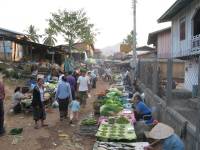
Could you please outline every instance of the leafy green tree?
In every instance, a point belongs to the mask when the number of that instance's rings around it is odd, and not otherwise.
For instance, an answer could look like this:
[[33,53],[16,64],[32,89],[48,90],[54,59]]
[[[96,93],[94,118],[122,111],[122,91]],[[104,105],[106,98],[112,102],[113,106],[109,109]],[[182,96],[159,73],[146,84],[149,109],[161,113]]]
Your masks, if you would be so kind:
[[68,44],[69,46],[69,50],[72,50],[74,43],[79,42],[85,42],[88,44],[93,44],[95,39],[95,35],[96,35],[93,30],[94,25],[89,23],[89,20],[86,14],[83,10],[73,11],[64,10],[62,11],[60,10],[56,13],[52,13],[52,17],[48,20],[49,22],[49,26],[57,32],[57,33],[62,35],[64,39]]
[[45,28],[45,32],[44,36],[45,36],[43,40],[44,44],[50,46],[55,46],[55,44],[57,41],[58,40],[54,37],[56,34],[55,30],[51,28],[47,28],[46,30]]
[[131,33],[127,35],[127,36],[123,41],[124,44],[128,44],[132,45],[133,43],[133,31],[131,31]]
[[133,44],[133,31],[131,31],[131,33],[127,35],[127,37],[123,40],[123,44],[128,44],[132,46]]
[[40,35],[37,34],[38,30],[39,29],[35,29],[37,28],[33,25],[30,25],[26,31],[27,32],[27,36],[34,42],[40,43],[39,42]]

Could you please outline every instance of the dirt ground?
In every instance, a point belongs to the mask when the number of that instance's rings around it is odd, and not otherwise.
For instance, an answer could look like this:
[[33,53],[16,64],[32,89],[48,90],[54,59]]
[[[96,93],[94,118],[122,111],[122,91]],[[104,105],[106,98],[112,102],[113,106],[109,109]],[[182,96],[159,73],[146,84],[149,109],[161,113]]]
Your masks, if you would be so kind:
[[[5,126],[7,131],[6,135],[0,138],[0,149],[5,150],[91,150],[96,139],[93,137],[82,136],[78,134],[79,132],[79,124],[73,127],[69,125],[69,121],[60,122],[59,118],[58,109],[47,109],[47,118],[46,122],[50,125],[47,127],[38,129],[38,130],[34,129],[34,123],[31,114],[27,114],[11,115],[9,112],[11,101],[11,97],[13,93],[15,86],[24,83],[17,81],[6,81],[5,88],[6,86],[6,98],[4,106],[5,106]],[[86,108],[81,108],[80,119],[93,112],[93,102],[96,97],[96,93],[105,89],[109,87],[108,83],[102,81],[98,81],[97,88],[91,91],[91,98],[88,99]],[[14,136],[8,134],[11,128],[23,128],[23,133],[19,136]],[[59,136],[59,134],[65,134],[64,138]]]

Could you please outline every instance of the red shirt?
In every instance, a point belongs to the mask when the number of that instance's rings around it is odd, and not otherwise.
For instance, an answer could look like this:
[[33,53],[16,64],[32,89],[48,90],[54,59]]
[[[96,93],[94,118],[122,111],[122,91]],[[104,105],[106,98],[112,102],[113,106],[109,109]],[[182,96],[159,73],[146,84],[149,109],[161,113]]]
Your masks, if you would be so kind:
[[4,85],[1,81],[0,84],[0,100],[4,100],[5,96],[5,90]]

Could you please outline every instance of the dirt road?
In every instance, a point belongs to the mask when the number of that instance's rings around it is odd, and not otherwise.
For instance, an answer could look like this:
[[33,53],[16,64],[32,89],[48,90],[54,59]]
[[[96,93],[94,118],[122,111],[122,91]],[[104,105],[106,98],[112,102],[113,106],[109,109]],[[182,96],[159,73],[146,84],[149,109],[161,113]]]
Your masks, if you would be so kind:
[[[11,115],[8,113],[11,102],[11,96],[16,85],[19,85],[19,82],[12,82],[5,85],[6,89],[5,112],[5,124],[7,132],[5,136],[0,137],[0,149],[5,150],[91,150],[95,141],[95,137],[80,136],[78,133],[79,126],[77,125],[73,127],[69,125],[69,121],[60,122],[59,118],[58,109],[47,109],[47,118],[46,122],[50,125],[47,127],[38,129],[38,130],[34,129],[34,123],[31,114],[27,115],[22,114],[16,115]],[[108,84],[102,81],[98,81],[96,89],[91,91],[91,98],[89,98],[86,108],[81,108],[80,119],[87,115],[93,112],[93,102],[97,96],[95,94],[109,86]],[[15,136],[7,134],[11,128],[24,128],[23,132],[21,136]],[[61,139],[60,134],[66,135]]]

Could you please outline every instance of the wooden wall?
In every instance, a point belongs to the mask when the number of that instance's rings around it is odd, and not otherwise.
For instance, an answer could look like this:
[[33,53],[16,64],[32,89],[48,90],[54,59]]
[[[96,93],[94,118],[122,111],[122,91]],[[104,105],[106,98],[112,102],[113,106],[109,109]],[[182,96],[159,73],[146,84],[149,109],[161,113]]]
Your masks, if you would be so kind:
[[157,54],[158,58],[170,58],[171,54],[171,31],[169,30],[170,31],[163,32],[159,34],[158,33],[157,48]]
[[[200,7],[200,2],[199,0],[195,0],[189,5],[177,14],[172,20],[172,41],[171,39],[172,45],[172,57],[174,57],[187,56],[191,54],[191,42],[193,35],[193,23],[192,19],[196,11],[196,9]],[[186,20],[186,36],[185,40],[180,41],[180,20],[181,20],[184,19]]]

